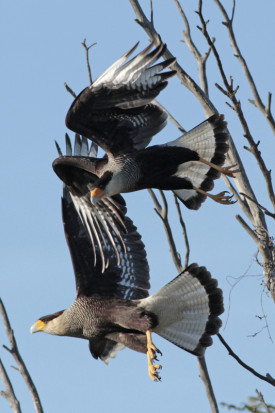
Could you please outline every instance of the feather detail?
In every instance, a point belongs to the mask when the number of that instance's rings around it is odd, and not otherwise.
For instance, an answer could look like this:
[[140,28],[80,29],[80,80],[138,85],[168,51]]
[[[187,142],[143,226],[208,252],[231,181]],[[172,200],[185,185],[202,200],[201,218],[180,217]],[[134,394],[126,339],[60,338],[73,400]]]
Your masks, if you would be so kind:
[[158,325],[152,331],[156,333],[176,345],[193,354],[200,356],[204,354],[205,348],[212,344],[211,335],[216,334],[221,326],[221,321],[218,317],[223,311],[223,301],[222,292],[217,286],[217,282],[204,267],[200,267],[196,264],[193,264],[188,267],[177,277],[154,294],[140,302],[141,307],[156,314],[158,318]]

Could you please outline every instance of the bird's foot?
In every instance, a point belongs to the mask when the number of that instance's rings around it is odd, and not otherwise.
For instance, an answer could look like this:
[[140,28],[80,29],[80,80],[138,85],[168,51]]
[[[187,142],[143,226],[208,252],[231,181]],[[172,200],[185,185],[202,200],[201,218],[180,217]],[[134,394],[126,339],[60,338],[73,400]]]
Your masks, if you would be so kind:
[[233,164],[235,165],[231,165],[226,167],[220,168],[220,172],[229,177],[235,178],[234,173],[237,173],[241,171],[238,169],[233,170],[231,169],[237,166],[237,164]]
[[193,189],[202,194],[210,198],[216,202],[225,205],[230,205],[235,203],[237,202],[232,200],[233,195],[231,195],[229,196],[224,194],[229,193],[228,191],[224,191],[219,193],[215,195],[210,194],[199,188],[193,186]]
[[160,365],[154,365],[152,361],[157,360],[157,353],[162,354],[159,349],[157,349],[155,345],[152,342],[151,335],[151,331],[147,329],[146,333],[147,341],[147,349],[148,367],[148,371],[150,378],[154,381],[161,381],[161,378],[158,371],[156,370],[160,370],[163,367]]
[[225,167],[221,167],[215,164],[204,159],[200,158],[199,161],[207,165],[216,170],[229,177],[235,178],[234,173],[240,172],[240,170],[238,169],[232,170],[232,168],[234,168],[238,165],[236,164]]
[[228,191],[224,191],[215,195],[209,194],[206,195],[208,196],[216,202],[225,205],[230,205],[235,203],[237,201],[233,201],[232,199],[233,195],[231,195],[229,196],[224,194],[229,193]]

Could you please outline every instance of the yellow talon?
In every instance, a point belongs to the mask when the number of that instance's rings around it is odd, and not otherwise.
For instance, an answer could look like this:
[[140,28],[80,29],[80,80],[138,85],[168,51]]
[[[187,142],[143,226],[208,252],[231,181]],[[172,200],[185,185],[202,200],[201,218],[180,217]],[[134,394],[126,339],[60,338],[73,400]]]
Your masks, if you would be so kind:
[[163,367],[160,365],[154,365],[152,360],[156,360],[156,353],[161,353],[155,346],[152,342],[151,335],[151,331],[147,329],[146,333],[147,341],[147,349],[148,367],[148,371],[150,378],[154,381],[158,381],[162,380],[157,371],[158,370],[159,370]]

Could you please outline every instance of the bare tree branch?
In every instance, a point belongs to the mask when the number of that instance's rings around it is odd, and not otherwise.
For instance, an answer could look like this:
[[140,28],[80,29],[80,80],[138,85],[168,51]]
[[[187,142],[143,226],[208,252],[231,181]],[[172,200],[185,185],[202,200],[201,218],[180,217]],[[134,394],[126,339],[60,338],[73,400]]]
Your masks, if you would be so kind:
[[10,343],[10,350],[7,346],[3,346],[14,358],[18,366],[20,372],[29,390],[33,400],[36,413],[43,413],[43,410],[38,393],[30,375],[22,358],[19,352],[12,328],[11,327],[4,305],[0,298],[0,313],[3,319],[3,322],[6,332],[8,338]]
[[262,209],[266,215],[267,215],[275,219],[275,214],[270,212],[271,211],[269,211],[263,206],[247,195],[243,193],[241,193],[239,194],[247,198],[252,202],[256,203],[258,207]]
[[272,129],[275,135],[275,121],[271,112],[271,93],[269,92],[268,96],[267,105],[265,106],[262,101],[260,97],[256,86],[253,78],[247,64],[245,59],[242,54],[238,46],[235,36],[233,28],[233,22],[235,7],[235,2],[233,3],[232,16],[230,19],[220,0],[213,0],[216,4],[221,12],[225,21],[223,23],[227,29],[233,51],[235,56],[239,61],[242,67],[252,92],[254,100],[248,100],[252,103],[263,113]]
[[204,355],[202,358],[197,357],[198,364],[200,373],[200,376],[204,384],[211,409],[212,413],[217,413],[219,412],[218,407],[213,390],[207,367]]
[[83,45],[83,46],[85,50],[86,58],[86,63],[88,71],[90,85],[92,85],[93,82],[92,81],[91,67],[89,61],[89,52],[90,48],[97,44],[95,43],[94,43],[89,46],[86,45],[86,40],[85,38],[81,44]]
[[226,348],[231,356],[243,367],[262,380],[267,382],[273,386],[275,386],[275,379],[268,373],[264,376],[255,371],[255,370],[242,361],[233,351],[227,343],[219,333],[217,335],[220,340],[222,343]]
[[265,402],[264,398],[261,392],[260,393],[257,389],[255,390],[258,396],[258,398],[261,404],[262,404],[266,411],[266,413],[271,413],[271,411]]
[[185,133],[185,130],[177,120],[172,116],[170,112],[156,100],[153,100],[153,103],[162,109],[167,115],[169,120],[179,129],[181,133]]
[[[271,238],[268,234],[267,225],[262,210],[257,207],[258,202],[247,178],[242,163],[238,163],[240,172],[236,177],[235,181],[240,192],[247,194],[255,202],[251,202],[247,197],[247,203],[251,212],[252,219],[252,223],[255,227],[255,231],[248,231],[257,245],[261,253],[263,260],[263,268],[268,288],[271,292],[274,302],[275,300],[275,255],[274,244],[270,242]],[[275,198],[272,184],[270,171],[266,167],[258,147],[259,143],[255,143],[249,129],[243,113],[241,107],[240,101],[238,101],[235,95],[237,90],[233,86],[233,81],[232,77],[229,83],[223,69],[219,54],[208,33],[207,28],[207,23],[202,14],[202,0],[199,0],[199,5],[197,13],[199,16],[201,23],[200,29],[212,50],[217,62],[226,90],[221,89],[230,99],[242,125],[246,138],[249,142],[251,151],[255,157],[266,182],[268,195],[275,209]],[[234,146],[233,142],[230,141],[230,145],[229,158],[233,158],[238,159],[239,157]],[[243,222],[239,220],[244,227]],[[246,188],[244,191],[242,188]]]
[[201,87],[205,94],[208,96],[208,83],[206,73],[206,63],[212,48],[209,47],[208,51],[202,56],[192,39],[191,34],[190,26],[187,18],[178,0],[174,0],[175,3],[184,22],[185,26],[185,30],[183,30],[184,41],[194,56],[198,64],[198,68],[199,76]]
[[174,264],[176,267],[179,274],[183,269],[181,262],[180,254],[178,253],[172,233],[168,218],[168,204],[165,196],[163,192],[164,191],[159,191],[162,199],[163,205],[162,207],[161,204],[160,204],[153,190],[152,189],[148,189],[149,194],[150,194],[155,205],[155,210],[158,215],[161,219],[165,230],[169,245],[170,249],[170,251]]
[[204,18],[202,12],[202,0],[199,0],[199,7],[197,13],[199,16],[201,23],[201,27],[197,27],[200,29],[212,50],[217,62],[218,67],[224,84],[225,86],[225,90],[220,87],[219,88],[231,101],[240,121],[243,128],[245,138],[246,138],[249,143],[251,152],[254,156],[257,162],[265,180],[270,200],[275,210],[275,197],[273,188],[272,183],[270,170],[268,170],[258,148],[260,142],[256,143],[253,138],[248,125],[241,107],[241,102],[236,98],[236,94],[238,87],[234,89],[233,84],[233,80],[232,76],[229,83],[225,74],[221,60],[217,50],[214,44],[209,35],[207,28],[207,23]]
[[179,202],[177,197],[174,193],[174,199],[176,206],[178,214],[179,221],[182,227],[184,240],[185,241],[186,251],[184,268],[186,268],[188,265],[189,260],[190,250],[189,242],[187,234],[186,226],[183,220]]
[[5,369],[3,364],[2,363],[1,358],[0,361],[0,375],[5,387],[5,391],[0,391],[0,395],[6,399],[9,403],[12,410],[16,413],[21,413],[20,403],[19,402],[15,395],[12,384]]

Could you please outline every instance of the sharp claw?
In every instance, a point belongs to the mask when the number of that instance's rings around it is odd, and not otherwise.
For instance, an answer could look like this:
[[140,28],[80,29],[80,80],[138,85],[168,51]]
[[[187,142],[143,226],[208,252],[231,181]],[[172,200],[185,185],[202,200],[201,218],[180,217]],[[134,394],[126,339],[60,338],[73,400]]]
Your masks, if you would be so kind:
[[157,357],[156,356],[157,353],[162,354],[159,349],[156,348],[152,342],[151,337],[151,331],[148,330],[146,333],[147,337],[147,347],[148,367],[148,371],[150,378],[154,381],[161,381],[161,379],[159,375],[157,370],[159,370],[163,367],[160,365],[154,365],[153,362],[154,360],[158,361]]
[[213,200],[214,200],[219,203],[227,205],[236,203],[236,201],[232,201],[232,199],[233,195],[229,196],[224,195],[227,193],[229,193],[228,191],[224,191],[219,193],[215,195],[213,195],[211,196]]
[[230,177],[234,178],[236,177],[232,174],[237,173],[241,171],[238,169],[233,170],[231,169],[237,166],[237,164],[236,164],[222,168],[221,172],[226,175]]

